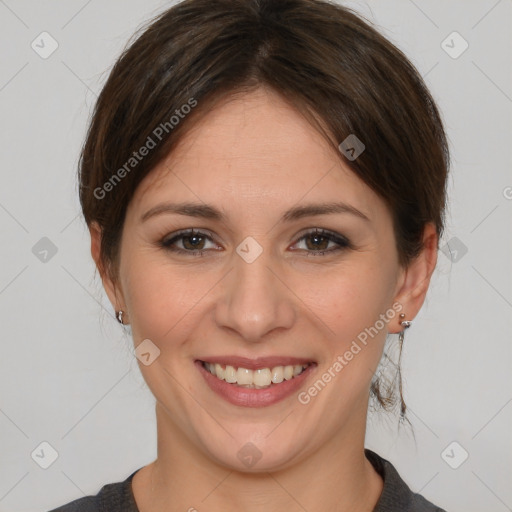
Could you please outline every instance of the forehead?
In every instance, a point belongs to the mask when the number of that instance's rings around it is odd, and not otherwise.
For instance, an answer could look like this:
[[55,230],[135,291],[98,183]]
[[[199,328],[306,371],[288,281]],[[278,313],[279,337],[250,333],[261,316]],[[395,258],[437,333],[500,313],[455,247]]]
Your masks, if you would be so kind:
[[275,93],[266,89],[259,89],[245,95],[228,98],[205,115],[186,133],[172,153],[150,172],[137,188],[132,202],[135,209],[140,210],[169,199],[202,201],[219,205],[224,209],[243,203],[246,212],[249,208],[261,206],[263,198],[266,207],[276,206],[278,212],[287,205],[303,202],[345,200],[357,208],[370,213],[380,214],[383,206],[381,199],[347,167],[321,134],[295,109]]

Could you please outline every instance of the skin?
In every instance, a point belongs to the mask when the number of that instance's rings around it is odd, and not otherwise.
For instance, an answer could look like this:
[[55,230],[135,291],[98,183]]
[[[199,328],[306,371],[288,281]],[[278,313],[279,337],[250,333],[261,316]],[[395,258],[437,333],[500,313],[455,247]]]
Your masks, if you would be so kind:
[[[200,510],[290,511],[372,511],[384,484],[363,453],[370,382],[382,354],[386,335],[402,331],[398,314],[305,406],[293,395],[268,407],[250,408],[232,405],[210,390],[193,361],[217,355],[235,355],[253,358],[269,355],[306,357],[318,364],[301,390],[306,390],[343,354],[361,331],[370,326],[397,301],[409,320],[413,320],[423,303],[437,258],[437,238],[433,224],[425,225],[423,251],[406,270],[399,266],[391,215],[385,203],[346,166],[311,125],[277,94],[263,88],[224,101],[198,122],[168,158],[141,182],[128,208],[122,235],[118,281],[114,281],[104,270],[99,259],[101,231],[91,224],[91,249],[112,306],[125,312],[124,321],[131,324],[135,346],[149,338],[161,352],[151,365],[138,365],[156,400],[158,458],[138,472],[132,481],[134,496],[141,512]],[[192,201],[214,205],[226,215],[225,222],[166,213],[139,221],[144,212],[164,201]],[[282,213],[295,205],[343,201],[366,214],[368,221],[349,213],[323,214],[280,224]],[[211,231],[213,237],[197,244],[204,256],[175,254],[158,243],[177,231],[191,228]],[[318,256],[314,251],[335,249],[337,243],[300,237],[317,227],[348,237],[352,247]],[[264,249],[260,256],[249,265],[234,249],[249,235]],[[236,455],[247,442],[255,444],[263,457],[248,469]],[[191,240],[180,239],[174,245],[192,252]]]

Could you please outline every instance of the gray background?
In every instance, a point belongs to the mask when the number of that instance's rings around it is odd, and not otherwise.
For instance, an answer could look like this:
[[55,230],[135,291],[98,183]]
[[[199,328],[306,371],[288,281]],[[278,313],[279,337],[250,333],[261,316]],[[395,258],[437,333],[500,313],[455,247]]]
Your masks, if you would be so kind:
[[[154,400],[143,381],[131,349],[131,337],[115,320],[90,257],[89,235],[79,214],[75,180],[76,165],[90,110],[113,62],[135,29],[170,3],[159,0],[57,1],[0,0],[0,34],[2,63],[0,73],[1,164],[0,213],[0,314],[2,342],[0,367],[0,511],[23,512],[47,510],[87,494],[96,494],[103,484],[121,480],[156,457]],[[449,185],[450,205],[442,248],[449,242],[453,255],[449,258],[442,250],[425,305],[407,333],[403,362],[405,395],[416,436],[397,428],[395,418],[372,414],[369,419],[366,445],[391,461],[411,487],[450,512],[512,511],[512,408],[511,363],[512,303],[510,222],[512,205],[511,144],[511,0],[415,0],[349,2],[381,27],[382,31],[410,57],[427,81],[443,113],[452,149],[452,172]],[[45,30],[59,43],[56,51],[44,60],[30,45]],[[449,56],[462,50],[463,39],[449,35],[456,30],[470,45],[457,59]],[[46,470],[39,466],[50,462],[51,448],[40,443],[48,442],[59,456]],[[463,450],[470,455],[461,465]]]

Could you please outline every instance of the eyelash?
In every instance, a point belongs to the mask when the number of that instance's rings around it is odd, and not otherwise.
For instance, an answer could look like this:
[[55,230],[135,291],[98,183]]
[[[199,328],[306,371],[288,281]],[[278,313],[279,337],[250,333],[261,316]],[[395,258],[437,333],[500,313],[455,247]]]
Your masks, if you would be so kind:
[[[333,253],[351,248],[353,247],[348,239],[335,233],[322,229],[316,229],[315,229],[305,233],[296,241],[299,242],[309,237],[314,236],[325,238],[330,242],[335,242],[338,246],[338,248],[319,251],[315,251],[307,250],[308,256],[322,256],[328,253]],[[184,238],[198,236],[202,238],[206,238],[213,242],[211,235],[205,232],[199,231],[193,229],[189,229],[178,232],[171,238],[164,238],[159,243],[161,247],[169,251],[176,253],[202,257],[207,250],[186,250],[171,246],[177,241]]]

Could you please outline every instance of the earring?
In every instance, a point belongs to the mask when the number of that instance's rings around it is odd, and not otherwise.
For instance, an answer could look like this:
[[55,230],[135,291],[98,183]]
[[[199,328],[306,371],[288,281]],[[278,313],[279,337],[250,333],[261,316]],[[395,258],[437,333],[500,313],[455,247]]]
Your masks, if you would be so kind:
[[123,311],[121,310],[117,312],[116,313],[116,317],[119,323],[122,324],[123,324]]
[[402,312],[399,316],[401,320],[400,323],[404,328],[399,334],[399,340],[401,345],[403,344],[404,340],[404,336],[405,330],[411,326],[412,322],[410,321],[404,320],[405,316]]
[[399,353],[397,375],[398,373],[398,381],[400,400],[400,421],[404,421],[407,407],[404,401],[403,396],[402,382],[401,371],[401,364],[402,352],[404,340],[404,336],[405,330],[411,326],[411,321],[404,320],[405,316],[404,312],[399,315],[400,321],[400,325],[403,326],[403,330],[399,334]]

